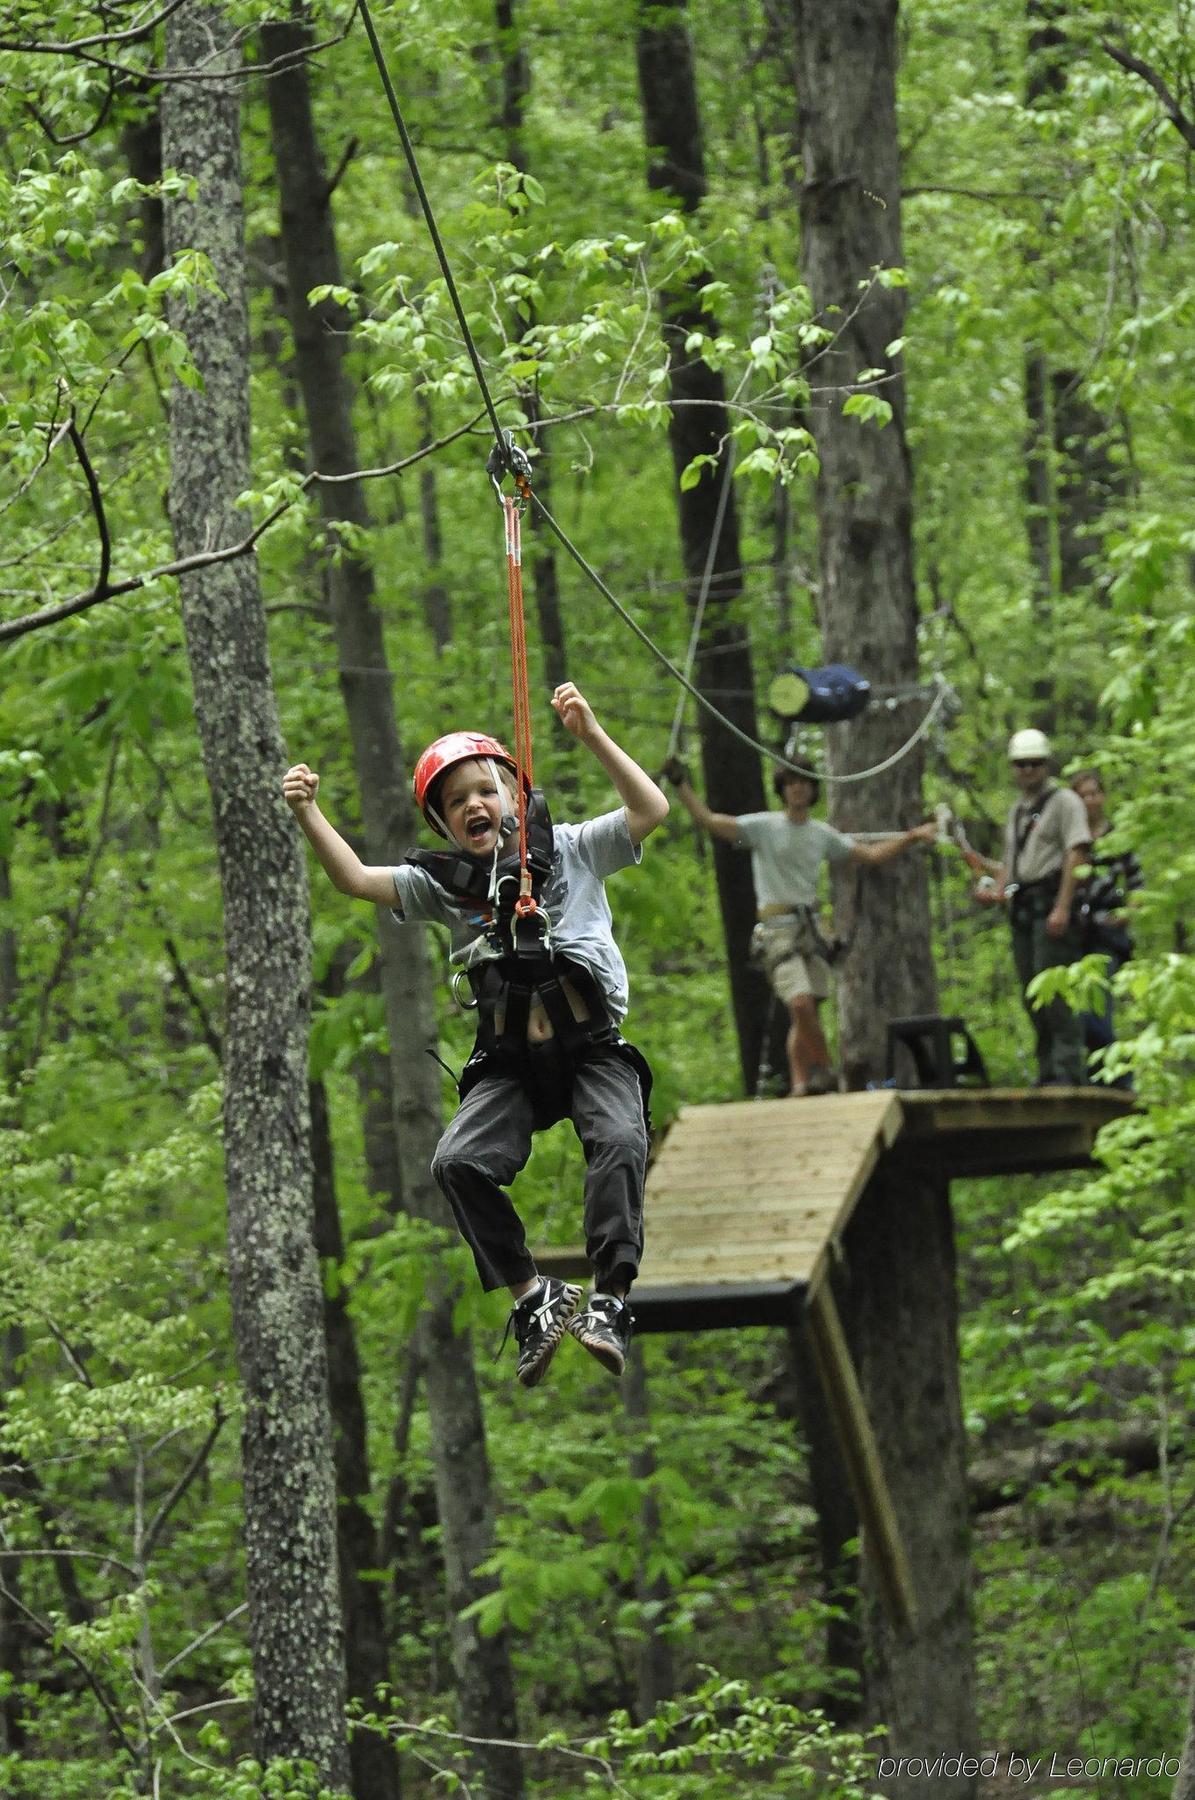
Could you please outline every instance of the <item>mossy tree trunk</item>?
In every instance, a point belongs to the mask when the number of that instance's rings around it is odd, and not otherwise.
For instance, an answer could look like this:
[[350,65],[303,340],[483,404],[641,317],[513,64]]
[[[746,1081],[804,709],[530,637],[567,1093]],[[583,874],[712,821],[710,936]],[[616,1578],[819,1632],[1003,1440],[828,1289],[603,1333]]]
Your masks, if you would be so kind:
[[[304,855],[279,791],[284,761],[255,562],[241,557],[180,579],[196,719],[212,804],[223,900],[227,999],[224,1136],[232,1313],[245,1407],[243,1438],[246,1565],[255,1686],[255,1739],[260,1756],[310,1759],[330,1788],[347,1789],[349,1772],[335,1530],[335,1494],[320,1285],[314,1248],[308,1102],[309,918]],[[249,363],[239,142],[239,80],[212,80],[222,63],[212,50],[235,34],[218,9],[198,4],[175,11],[167,23],[166,59],[174,69],[204,65],[207,80],[170,82],[162,103],[163,161],[189,184],[166,200],[165,231],[169,259],[192,247],[210,257],[220,289],[172,301],[172,323],[184,334],[204,382],[201,391],[175,384],[171,397],[171,519],[179,556],[237,540],[247,524],[234,502],[249,483]]]
[[[493,1509],[484,1423],[468,1333],[453,1330],[455,1289],[437,1280],[420,1325],[457,1688],[462,1729],[480,1741],[473,1758],[485,1792],[505,1800],[523,1792],[520,1755],[498,1740],[517,1738],[517,1713],[506,1635],[484,1636],[463,1611],[492,1585],[473,1573],[493,1550]],[[345,476],[360,466],[352,417],[352,391],[344,365],[343,321],[329,302],[310,307],[306,296],[319,284],[341,285],[342,275],[325,169],[315,127],[306,64],[299,60],[268,84],[272,139],[279,186],[290,315],[313,464],[323,473]],[[392,680],[371,565],[355,546],[346,543],[328,570],[332,618],[361,805],[366,858],[377,865],[396,860],[414,837],[416,825],[395,713]],[[402,1192],[391,1203],[439,1226],[455,1242],[442,1198],[431,1179],[430,1164],[441,1129],[440,1074],[428,1051],[437,1041],[431,961],[422,929],[400,929],[379,910],[382,990],[389,1037],[392,1115],[399,1153]],[[333,536],[340,525],[368,528],[369,514],[362,482],[342,480],[319,486],[321,510]],[[270,58],[303,48],[311,39],[305,25],[270,25],[262,34]]]

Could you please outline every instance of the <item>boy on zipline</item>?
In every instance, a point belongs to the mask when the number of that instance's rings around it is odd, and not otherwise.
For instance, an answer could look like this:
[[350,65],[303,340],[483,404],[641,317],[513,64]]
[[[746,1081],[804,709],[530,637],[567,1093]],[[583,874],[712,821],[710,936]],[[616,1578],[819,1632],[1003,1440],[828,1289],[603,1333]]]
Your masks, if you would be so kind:
[[[589,704],[571,682],[557,687],[551,703],[568,731],[597,756],[623,805],[581,824],[552,825],[541,795],[526,784],[526,842],[520,843],[515,760],[492,736],[459,732],[437,739],[421,756],[414,771],[414,797],[428,823],[454,847],[448,852],[413,851],[398,867],[367,867],[318,810],[318,776],[302,763],[286,771],[282,789],[325,872],[341,892],[391,907],[399,921],[439,921],[453,928],[454,958],[466,970],[478,1004],[478,1037],[459,1084],[461,1106],[436,1148],[432,1171],[472,1252],[484,1290],[509,1287],[521,1384],[539,1383],[567,1329],[616,1377],[623,1369],[634,1321],[626,1299],[641,1257],[650,1070],[618,1031],[628,1003],[626,968],[614,938],[604,879],[639,860],[642,841],[665,819],[670,805],[660,789],[599,725]],[[536,1272],[521,1220],[504,1189],[527,1163],[534,1132],[569,1117],[585,1153],[584,1226],[595,1288],[580,1313],[581,1288]],[[530,896],[519,876],[532,870]]]

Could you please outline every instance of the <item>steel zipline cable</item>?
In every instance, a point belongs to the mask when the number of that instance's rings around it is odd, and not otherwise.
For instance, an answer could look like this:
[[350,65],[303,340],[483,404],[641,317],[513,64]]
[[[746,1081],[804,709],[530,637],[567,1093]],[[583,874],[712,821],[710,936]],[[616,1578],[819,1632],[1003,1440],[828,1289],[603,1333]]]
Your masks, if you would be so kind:
[[[490,462],[515,475],[517,484],[569,555],[649,652],[715,721],[739,741],[778,766],[812,779],[842,786],[876,776],[902,760],[926,734],[952,693],[941,674],[934,675],[935,692],[925,716],[905,742],[891,755],[865,769],[835,774],[798,765],[742,730],[706,697],[641,627],[559,525],[541,499],[519,477],[514,459],[523,455],[514,449],[512,436],[501,425],[433,211],[367,0],[357,0],[357,5],[418,198],[497,446]],[[720,532],[731,473],[729,467],[724,478],[717,528]],[[711,546],[707,575],[712,568],[717,540]]]

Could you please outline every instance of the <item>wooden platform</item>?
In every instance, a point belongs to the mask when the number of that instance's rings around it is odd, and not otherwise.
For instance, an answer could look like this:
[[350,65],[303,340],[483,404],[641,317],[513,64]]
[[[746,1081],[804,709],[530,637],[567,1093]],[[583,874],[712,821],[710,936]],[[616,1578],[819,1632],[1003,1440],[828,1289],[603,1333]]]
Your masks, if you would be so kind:
[[[799,1100],[749,1101],[681,1108],[651,1165],[646,1190],[646,1250],[633,1297],[637,1329],[642,1332],[788,1322],[798,1296],[816,1293],[838,1240],[882,1156],[893,1171],[924,1169],[946,1177],[1051,1171],[1087,1166],[1099,1128],[1132,1108],[1132,1098],[1116,1090],[1084,1087],[1019,1090],[880,1090]],[[543,1272],[582,1277],[589,1271],[579,1249],[536,1251]]]
[[[882,1160],[892,1205],[900,1205],[900,1172],[953,1176],[1057,1170],[1087,1165],[1099,1128],[1132,1108],[1132,1098],[1114,1090],[1087,1088],[1038,1090],[880,1090],[807,1099],[692,1106],[679,1111],[650,1167],[646,1190],[646,1248],[632,1299],[637,1332],[752,1325],[782,1326],[810,1347],[837,1436],[864,1543],[873,1557],[889,1616],[897,1630],[909,1629],[918,1618],[917,1594],[873,1429],[826,1275],[843,1230]],[[584,1279],[589,1273],[582,1251],[536,1251],[543,1272]]]

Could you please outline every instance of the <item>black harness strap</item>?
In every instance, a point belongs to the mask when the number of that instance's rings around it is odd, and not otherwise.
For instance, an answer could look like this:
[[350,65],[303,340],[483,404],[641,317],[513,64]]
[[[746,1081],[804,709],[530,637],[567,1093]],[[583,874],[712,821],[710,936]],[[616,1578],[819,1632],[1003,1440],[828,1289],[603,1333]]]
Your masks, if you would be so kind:
[[[503,952],[525,955],[542,951],[542,934],[535,914],[518,919],[513,908],[519,891],[520,863],[517,844],[496,860],[459,850],[410,849],[403,860],[428,872],[438,884],[454,896],[484,908],[493,906],[490,934]],[[533,789],[527,806],[528,862],[532,878],[532,895],[537,901],[553,865],[554,839],[550,811],[541,789]],[[490,892],[496,885],[496,904]]]
[[[489,913],[484,934],[498,953],[466,970],[477,1003],[478,1027],[473,1056],[491,1054],[504,1046],[521,1050],[525,1046],[533,996],[539,997],[559,1045],[568,1052],[615,1040],[618,1033],[597,978],[583,964],[551,950],[545,941],[543,913],[517,914],[513,905],[518,896],[520,867],[517,850],[497,858],[475,857],[464,852],[415,849],[408,853],[406,861],[427,871],[443,889]],[[539,789],[532,791],[528,809],[528,863],[532,878],[532,896],[538,902],[554,861],[554,836],[547,802]],[[563,985],[567,980],[589,1016],[578,1020]]]

